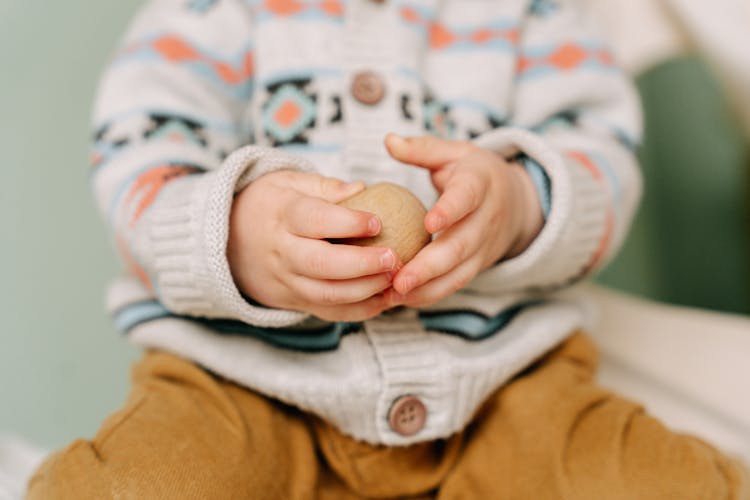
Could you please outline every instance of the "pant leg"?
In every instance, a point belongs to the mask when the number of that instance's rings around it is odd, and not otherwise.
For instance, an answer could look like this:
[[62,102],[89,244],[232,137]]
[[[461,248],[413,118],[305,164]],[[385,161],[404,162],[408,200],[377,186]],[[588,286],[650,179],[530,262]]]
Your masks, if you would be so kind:
[[317,460],[309,428],[301,414],[244,389],[214,377],[192,363],[166,353],[148,353],[135,367],[133,373],[133,388],[124,408],[109,418],[92,440],[78,440],[49,458],[30,480],[28,494],[29,499],[218,499],[262,498],[267,499],[311,499],[317,480]]
[[583,335],[577,334],[559,348],[545,357],[491,398],[483,408],[474,424],[467,430],[466,447],[454,468],[442,485],[439,499],[506,499],[635,500],[750,499],[750,485],[746,471],[742,466],[698,439],[674,433],[645,413],[641,407],[597,386],[594,381],[597,357],[594,345]]

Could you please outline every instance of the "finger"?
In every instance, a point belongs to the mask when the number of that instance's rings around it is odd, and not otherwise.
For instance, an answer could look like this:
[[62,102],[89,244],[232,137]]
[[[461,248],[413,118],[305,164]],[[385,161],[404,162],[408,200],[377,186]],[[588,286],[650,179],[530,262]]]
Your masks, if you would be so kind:
[[381,292],[390,287],[392,279],[392,273],[382,273],[377,275],[344,280],[319,280],[297,275],[290,277],[290,287],[309,304],[320,306],[336,306],[344,304],[351,304],[365,300]]
[[289,232],[298,236],[317,239],[330,238],[353,238],[373,236],[379,233],[381,229],[381,223],[377,216],[367,212],[352,210],[315,197],[308,196],[300,198],[296,203],[289,205],[286,215],[286,227]]
[[401,162],[429,169],[437,169],[449,163],[456,161],[473,150],[474,146],[470,142],[448,140],[426,135],[406,138],[393,134],[388,134],[385,139],[385,145],[390,155],[395,159]]
[[386,300],[390,308],[399,305],[406,305],[410,307],[425,307],[436,303],[464,288],[474,279],[481,269],[481,261],[477,258],[472,258],[449,272],[415,289],[405,295],[400,294],[394,289],[389,289],[386,293]]
[[319,240],[305,239],[297,239],[298,251],[288,252],[286,256],[292,271],[300,275],[316,279],[341,280],[373,275],[395,270],[398,263],[398,258],[393,249],[378,247],[363,247],[348,245],[338,245]]
[[291,172],[288,181],[290,187],[306,195],[323,199],[332,203],[338,203],[364,190],[366,186],[363,182],[356,182],[348,183],[336,178],[323,176],[316,174],[301,172]]
[[445,187],[456,170],[453,168],[447,167],[442,169],[432,172],[431,176],[432,182],[435,187],[440,194],[444,191]]
[[481,247],[483,235],[478,231],[477,224],[469,224],[468,220],[447,231],[424,248],[395,275],[393,282],[393,286],[396,291],[404,295],[438,277],[451,271],[476,254]]
[[318,306],[310,308],[309,312],[315,316],[326,321],[339,322],[337,321],[358,322],[365,321],[379,315],[385,310],[390,307],[384,294],[378,294],[358,303],[335,306]]
[[487,186],[481,182],[479,178],[473,175],[463,174],[459,171],[453,176],[434,206],[430,209],[425,217],[425,227],[430,233],[434,234],[451,226],[479,207],[485,198]]

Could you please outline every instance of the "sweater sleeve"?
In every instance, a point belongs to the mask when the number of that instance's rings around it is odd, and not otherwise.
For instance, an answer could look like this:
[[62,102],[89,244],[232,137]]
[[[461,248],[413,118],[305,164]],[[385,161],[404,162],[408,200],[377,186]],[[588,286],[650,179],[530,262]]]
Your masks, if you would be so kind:
[[312,167],[303,159],[253,144],[248,105],[253,89],[253,58],[250,15],[242,0],[191,2],[180,0],[152,0],[138,13],[101,81],[93,115],[95,132],[92,159],[92,184],[100,211],[112,229],[118,250],[130,271],[173,313],[200,317],[237,319],[257,326],[279,327],[296,323],[305,318],[303,313],[258,307],[245,300],[233,282],[226,255],[230,210],[234,194],[260,175],[281,168],[308,170]]
[[468,288],[493,293],[554,290],[579,280],[597,270],[615,254],[623,242],[639,202],[642,181],[634,151],[641,135],[641,118],[638,97],[631,83],[615,65],[610,53],[594,34],[594,30],[575,6],[575,0],[533,0],[520,35],[511,126],[495,129],[475,139],[479,146],[493,150],[509,159],[529,160],[543,168],[550,183],[550,208],[542,231],[525,252],[482,273]]

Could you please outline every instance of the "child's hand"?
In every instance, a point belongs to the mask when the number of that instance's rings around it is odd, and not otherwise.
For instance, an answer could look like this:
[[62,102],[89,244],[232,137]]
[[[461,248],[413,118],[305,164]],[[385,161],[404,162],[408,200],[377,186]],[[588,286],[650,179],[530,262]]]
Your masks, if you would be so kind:
[[430,170],[433,183],[441,196],[425,217],[425,227],[432,234],[441,233],[394,276],[393,289],[386,294],[391,305],[426,306],[439,301],[465,286],[480,272],[502,259],[517,255],[527,248],[543,226],[543,213],[533,183],[520,165],[508,162],[499,155],[466,142],[453,141],[427,136],[405,139],[390,133],[386,138],[386,146],[395,160]]
[[379,234],[381,222],[371,214],[341,207],[335,204],[365,189],[362,183],[345,184],[341,181],[312,174],[289,171],[278,171],[262,176],[236,195],[232,209],[227,255],[235,282],[243,293],[265,306],[304,311],[328,321],[360,321],[376,316],[389,306],[381,292],[389,288],[399,259],[392,249],[329,244],[325,239],[364,237]]

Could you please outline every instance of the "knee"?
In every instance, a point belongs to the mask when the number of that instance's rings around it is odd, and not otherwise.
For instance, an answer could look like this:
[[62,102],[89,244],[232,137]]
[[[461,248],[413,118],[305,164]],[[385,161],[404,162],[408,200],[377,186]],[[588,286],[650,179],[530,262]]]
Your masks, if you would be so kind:
[[183,442],[175,441],[173,445],[174,453],[164,449],[155,450],[141,444],[140,449],[136,439],[128,446],[122,446],[115,450],[98,448],[96,441],[77,440],[64,449],[50,456],[33,475],[28,483],[26,500],[65,500],[123,498],[157,498],[163,500],[194,498],[216,499],[225,498],[252,498],[252,493],[248,488],[248,463],[239,459],[237,452],[227,447],[227,457],[212,455],[209,450],[204,454],[193,453]]
[[672,498],[706,500],[720,498],[750,500],[746,474],[742,467],[711,446],[694,437],[674,432],[633,404],[620,398],[610,397],[593,407],[579,419],[566,449],[566,470],[574,472],[569,484],[576,484],[576,490],[585,491],[590,495],[579,495],[575,498],[600,498],[599,493],[609,490],[610,498],[632,498],[653,499]]

